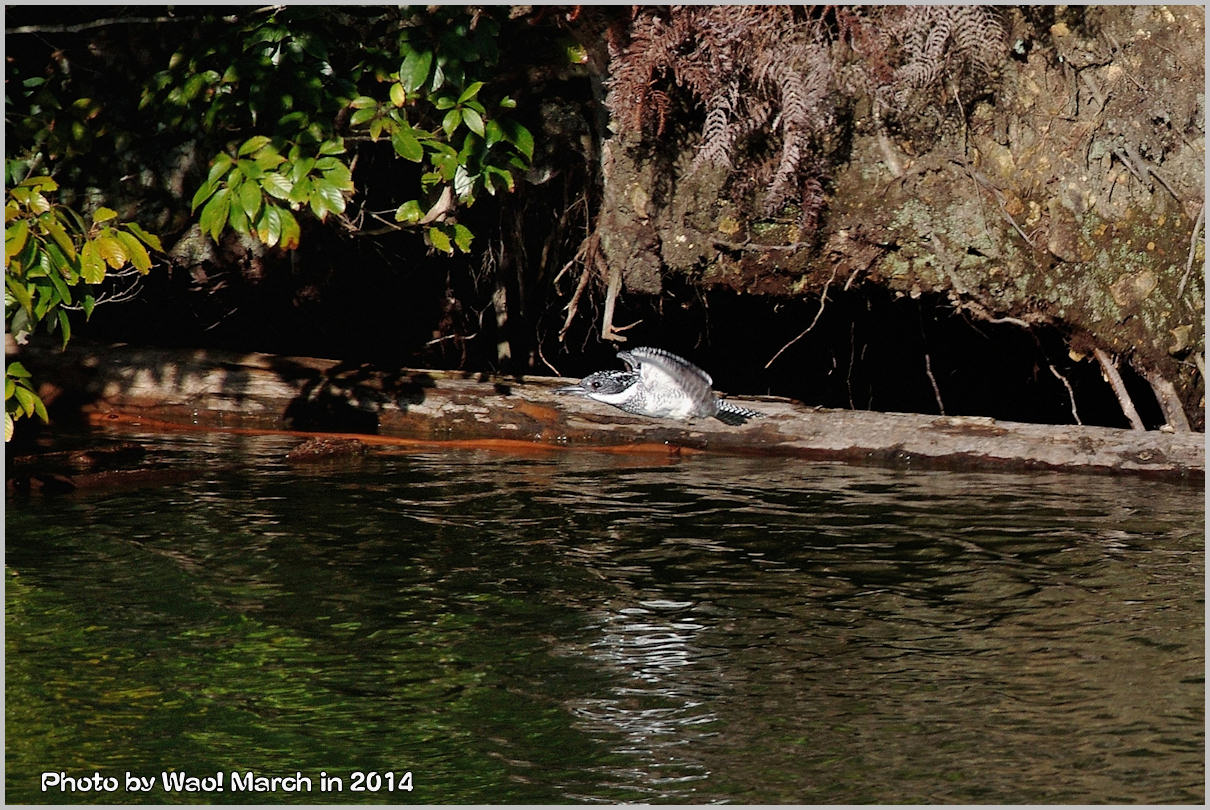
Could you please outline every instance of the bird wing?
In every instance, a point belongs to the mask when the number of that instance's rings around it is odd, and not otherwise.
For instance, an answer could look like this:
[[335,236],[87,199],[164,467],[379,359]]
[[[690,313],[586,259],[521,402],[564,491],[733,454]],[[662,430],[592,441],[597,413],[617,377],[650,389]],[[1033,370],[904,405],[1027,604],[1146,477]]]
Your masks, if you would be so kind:
[[638,372],[644,381],[654,386],[673,385],[683,390],[690,396],[696,399],[706,399],[712,397],[712,377],[704,371],[681,357],[661,349],[646,347],[638,347],[619,352],[618,356],[630,369]]

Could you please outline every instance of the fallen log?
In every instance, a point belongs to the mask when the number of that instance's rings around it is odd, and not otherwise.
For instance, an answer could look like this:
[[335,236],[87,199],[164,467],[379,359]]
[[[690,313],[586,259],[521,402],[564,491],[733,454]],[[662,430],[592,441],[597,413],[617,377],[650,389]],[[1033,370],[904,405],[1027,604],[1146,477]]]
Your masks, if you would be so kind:
[[1204,480],[1204,434],[1013,423],[988,418],[820,409],[777,398],[734,398],[733,402],[767,414],[742,426],[729,426],[712,419],[684,423],[633,416],[606,405],[552,392],[569,380],[543,377],[515,378],[465,372],[397,369],[323,359],[207,350],[172,350],[74,343],[66,349],[24,347],[20,358],[40,382],[53,412],[78,411],[94,421],[142,419],[164,424],[213,429],[282,430],[374,436],[376,446],[396,440],[437,444],[592,448],[757,454],[969,469],[1037,469],[1144,474]]

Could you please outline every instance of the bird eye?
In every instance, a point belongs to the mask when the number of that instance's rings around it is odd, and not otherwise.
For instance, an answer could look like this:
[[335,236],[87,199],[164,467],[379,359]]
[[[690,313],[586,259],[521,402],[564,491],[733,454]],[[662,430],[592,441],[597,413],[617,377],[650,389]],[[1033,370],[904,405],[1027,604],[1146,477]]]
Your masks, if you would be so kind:
[[590,383],[590,387],[594,389],[598,389],[601,387],[601,383],[599,380],[595,380]]

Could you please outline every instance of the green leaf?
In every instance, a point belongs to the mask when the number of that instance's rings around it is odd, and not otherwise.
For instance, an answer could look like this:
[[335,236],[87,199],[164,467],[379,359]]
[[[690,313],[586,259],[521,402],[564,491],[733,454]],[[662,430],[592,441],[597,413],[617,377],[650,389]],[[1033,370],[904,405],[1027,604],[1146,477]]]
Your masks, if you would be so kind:
[[505,139],[504,132],[499,123],[495,120],[489,120],[485,122],[484,131],[482,134],[485,139],[486,146],[489,147]]
[[414,136],[410,130],[398,129],[391,137],[392,144],[397,154],[412,162],[420,162],[423,158],[424,150],[418,139]]
[[441,96],[433,103],[437,110],[447,110],[453,108],[457,101],[451,96]]
[[6,287],[26,312],[32,313],[32,294],[29,286],[14,277],[6,275]]
[[74,259],[76,255],[76,250],[74,245],[62,225],[52,220],[41,223],[43,229],[52,236],[55,242],[70,259]]
[[406,101],[406,92],[404,86],[399,83],[395,83],[390,86],[389,96],[392,103],[397,107],[403,107]]
[[139,273],[145,274],[150,270],[151,260],[142,243],[131,234],[121,230],[115,230],[115,237],[121,242],[127,253],[129,261]]
[[267,193],[275,198],[284,200],[288,199],[293,184],[284,176],[279,173],[273,172],[264,174],[260,180],[261,188]]
[[353,191],[355,187],[352,180],[350,171],[348,167],[341,164],[328,171],[323,172],[323,179],[328,183],[343,191]]
[[228,223],[236,232],[246,236],[251,233],[251,227],[249,223],[248,215],[242,205],[232,205],[229,210],[228,219]]
[[61,309],[57,311],[57,318],[62,331],[62,347],[65,348],[70,338],[71,330],[70,321],[65,311]]
[[476,96],[480,90],[484,86],[484,82],[480,81],[475,81],[464,90],[458,98],[458,103],[461,104],[468,101]]
[[207,179],[207,183],[213,186],[227,171],[233,164],[232,158],[224,152],[216,156],[211,166]]
[[463,252],[469,252],[470,245],[474,237],[471,231],[461,224],[454,224],[454,244]]
[[462,111],[456,108],[449,111],[445,116],[442,123],[442,127],[448,138],[455,131],[462,121]]
[[349,106],[356,110],[371,109],[376,109],[378,105],[378,101],[376,99],[366,96],[359,96],[351,101]]
[[117,212],[110,208],[101,206],[93,214],[93,223],[96,224],[110,220],[118,216]]
[[254,220],[260,211],[262,200],[262,194],[261,189],[256,183],[245,183],[240,189],[239,193],[240,201],[240,205],[246,213],[249,220]]
[[250,154],[260,149],[270,142],[270,138],[263,135],[257,135],[246,140],[238,149],[237,156],[242,157]]
[[417,200],[410,200],[400,205],[395,214],[395,222],[417,223],[424,216],[424,212],[421,208]]
[[67,305],[72,305],[72,297],[69,289],[63,279],[58,272],[51,272],[48,277],[58,297],[60,303]]
[[410,50],[404,59],[399,72],[401,81],[407,93],[414,93],[424,85],[428,77],[433,59],[433,54],[429,51],[422,51]]
[[281,237],[282,231],[282,223],[279,209],[275,206],[266,206],[257,224],[256,233],[261,242],[271,247],[277,244]]
[[81,302],[81,305],[85,315],[86,320],[90,319],[91,315],[96,303],[94,296],[90,294],[85,294]]
[[27,220],[21,219],[6,228],[5,233],[5,254],[6,264],[24,248],[29,234],[29,224]]
[[209,234],[214,242],[218,243],[218,238],[228,218],[230,203],[230,191],[225,188],[217,191],[203,209],[199,221],[202,231]]
[[37,397],[31,390],[22,386],[15,386],[15,396],[21,408],[25,415],[32,415],[35,410],[33,402]]
[[[342,213],[345,208],[345,201],[340,189],[324,180],[314,181],[314,187],[311,197],[312,206],[314,211],[317,197],[322,199],[322,207],[334,213]],[[322,220],[323,216],[317,209],[316,213]]]
[[35,394],[33,397],[33,403],[34,413],[45,423],[49,423],[49,420],[46,408],[40,397]]
[[258,151],[253,157],[254,162],[257,167],[263,171],[268,171],[274,169],[282,163],[285,162],[285,158],[270,144]]
[[99,284],[104,279],[106,272],[106,263],[101,257],[97,246],[93,241],[88,241],[82,246],[80,255],[81,265],[81,276],[86,283],[93,284]]
[[144,230],[138,225],[133,223],[126,223],[124,227],[136,236],[145,244],[152,249],[163,254],[163,248],[159,237]]
[[238,185],[240,181],[237,171],[249,180],[258,180],[263,176],[264,172],[261,168],[254,160],[242,159],[238,161],[237,169],[232,170],[232,175],[228,182],[234,191],[234,186]]
[[327,140],[320,144],[319,153],[321,156],[342,154],[346,151],[342,138],[337,138],[333,140]]
[[439,250],[448,253],[452,253],[453,251],[449,237],[444,231],[436,227],[430,227],[428,231],[428,236],[430,244]]
[[[6,365],[6,375],[11,377],[28,378],[32,376],[19,361],[12,361]],[[6,393],[6,399],[9,397]]]
[[5,418],[5,435],[4,433],[5,442],[11,441],[14,431],[14,422],[10,413],[6,411]]
[[462,119],[471,131],[482,137],[485,133],[484,122],[479,113],[469,107],[462,108]]
[[532,161],[534,145],[533,135],[524,126],[517,122],[513,121],[509,121],[502,125],[505,130],[507,140],[518,148],[518,149],[528,160]]
[[191,211],[194,211],[214,193],[215,189],[215,185],[211,182],[207,181],[198,188],[193,197],[191,203]]
[[376,109],[359,109],[352,114],[349,120],[351,126],[359,126],[375,118],[377,111]]
[[297,184],[309,174],[317,161],[313,158],[298,158],[294,163],[291,169],[291,179]]
[[298,247],[300,240],[300,226],[296,219],[290,211],[283,208],[278,209],[281,221],[281,230],[280,247],[290,250]]
[[297,204],[303,204],[307,202],[310,197],[312,185],[310,178],[303,177],[295,182],[290,188],[287,200],[292,203]]

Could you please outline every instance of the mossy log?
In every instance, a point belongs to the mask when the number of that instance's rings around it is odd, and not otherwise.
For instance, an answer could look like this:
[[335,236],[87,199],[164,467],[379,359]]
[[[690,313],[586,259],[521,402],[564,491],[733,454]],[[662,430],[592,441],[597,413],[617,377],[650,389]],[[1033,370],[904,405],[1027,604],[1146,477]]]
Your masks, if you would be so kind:
[[21,359],[44,383],[42,392],[59,420],[81,413],[92,421],[224,430],[266,430],[359,435],[367,443],[510,447],[516,449],[589,448],[629,451],[741,453],[949,468],[1039,469],[1148,474],[1195,479],[1204,478],[1204,434],[1013,423],[984,418],[816,409],[779,398],[736,398],[732,401],[767,415],[736,428],[711,419],[685,423],[632,416],[604,404],[553,393],[568,380],[544,377],[509,378],[462,372],[390,369],[333,360],[200,350],[172,350],[74,344],[66,350],[25,348]]

